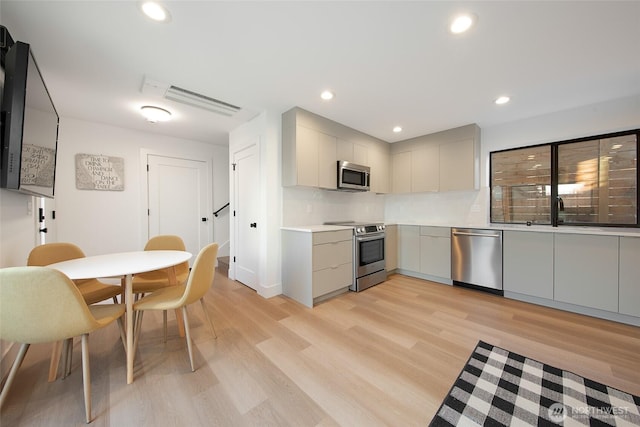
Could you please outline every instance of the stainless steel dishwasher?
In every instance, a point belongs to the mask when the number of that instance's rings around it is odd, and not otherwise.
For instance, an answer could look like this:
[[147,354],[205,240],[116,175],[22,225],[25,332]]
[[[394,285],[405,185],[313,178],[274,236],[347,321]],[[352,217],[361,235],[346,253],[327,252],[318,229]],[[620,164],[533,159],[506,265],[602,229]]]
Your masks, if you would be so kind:
[[502,230],[496,230],[457,228],[452,228],[451,235],[451,277],[455,285],[469,286],[501,295],[503,294],[503,285],[502,274],[503,270],[502,237]]

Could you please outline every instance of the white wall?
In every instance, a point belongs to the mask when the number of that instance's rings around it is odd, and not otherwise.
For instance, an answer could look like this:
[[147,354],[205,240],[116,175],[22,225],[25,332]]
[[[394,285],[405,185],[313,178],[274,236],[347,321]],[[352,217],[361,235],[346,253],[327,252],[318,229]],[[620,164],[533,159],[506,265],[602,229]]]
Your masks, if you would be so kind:
[[0,267],[8,267],[25,265],[30,251],[36,244],[37,235],[35,222],[34,211],[38,207],[34,205],[34,197],[4,189],[0,189]]
[[[47,222],[49,227],[57,227],[57,240],[73,242],[81,247],[88,256],[110,252],[140,250],[146,241],[146,221],[144,215],[144,189],[141,185],[143,172],[140,161],[141,151],[146,151],[202,160],[209,159],[213,165],[213,199],[216,204],[224,204],[228,198],[228,148],[209,144],[135,131],[97,123],[62,117],[60,125],[55,192],[56,220]],[[2,190],[0,194],[2,205],[0,221],[0,241],[2,249],[1,266],[24,265],[29,251],[35,244],[35,229],[32,216],[25,214],[30,197]],[[77,190],[75,184],[75,157],[78,153],[101,154],[125,158],[125,191],[99,191]],[[214,220],[213,238],[222,244],[229,240],[228,213]]]

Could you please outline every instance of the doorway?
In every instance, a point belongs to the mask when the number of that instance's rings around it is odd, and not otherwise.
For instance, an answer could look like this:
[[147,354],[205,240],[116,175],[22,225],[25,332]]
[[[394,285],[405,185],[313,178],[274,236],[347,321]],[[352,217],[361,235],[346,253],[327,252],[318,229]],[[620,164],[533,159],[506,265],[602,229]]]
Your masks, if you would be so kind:
[[203,161],[147,154],[148,215],[148,238],[158,235],[167,234],[178,235],[183,239],[187,251],[193,254],[192,262],[202,247],[211,242],[210,208],[209,197],[211,193],[208,175],[208,164]]
[[234,213],[233,222],[234,242],[232,266],[236,280],[256,290],[259,282],[259,249],[261,228],[264,224],[259,223],[260,186],[259,177],[260,166],[258,146],[256,142],[234,153],[232,169],[234,188],[234,203],[232,207]]

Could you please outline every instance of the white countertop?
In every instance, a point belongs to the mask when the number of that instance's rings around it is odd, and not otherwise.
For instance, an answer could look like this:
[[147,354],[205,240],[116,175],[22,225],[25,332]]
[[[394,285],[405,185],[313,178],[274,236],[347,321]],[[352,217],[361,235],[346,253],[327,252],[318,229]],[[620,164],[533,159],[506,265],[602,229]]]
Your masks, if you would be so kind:
[[292,231],[313,233],[318,232],[325,232],[345,230],[351,230],[354,228],[349,226],[327,225],[307,225],[305,226],[285,227],[281,227],[281,230]]
[[640,237],[640,229],[636,228],[608,227],[572,226],[567,226],[553,227],[549,225],[533,225],[529,226],[522,224],[497,224],[469,225],[433,223],[388,223],[385,225],[401,225],[424,226],[438,227],[467,228],[512,231],[539,232],[574,234],[606,235],[634,237]]

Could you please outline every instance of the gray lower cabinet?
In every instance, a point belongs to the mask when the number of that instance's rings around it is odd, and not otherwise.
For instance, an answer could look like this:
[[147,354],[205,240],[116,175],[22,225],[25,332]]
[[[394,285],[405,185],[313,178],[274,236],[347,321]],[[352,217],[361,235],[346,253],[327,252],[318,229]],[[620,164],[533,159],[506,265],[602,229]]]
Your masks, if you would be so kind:
[[619,282],[619,313],[640,317],[640,237],[620,237]]
[[451,229],[448,227],[442,227],[422,226],[420,230],[420,273],[430,276],[440,277],[446,279],[451,279]]
[[385,232],[385,264],[387,272],[395,270],[398,268],[397,260],[398,260],[398,225],[387,225]]
[[554,269],[554,300],[618,313],[618,248],[619,236],[582,235],[578,234],[565,234],[555,233]]
[[408,225],[399,225],[397,235],[398,241],[397,264],[398,268],[404,270],[419,272],[420,268],[420,226]]
[[532,232],[504,231],[503,238],[503,283],[504,291],[553,300],[554,296],[554,233]]
[[342,291],[347,291],[353,280],[353,249],[352,230],[348,230],[313,232],[282,230],[282,276],[283,294],[311,308],[314,303]]

